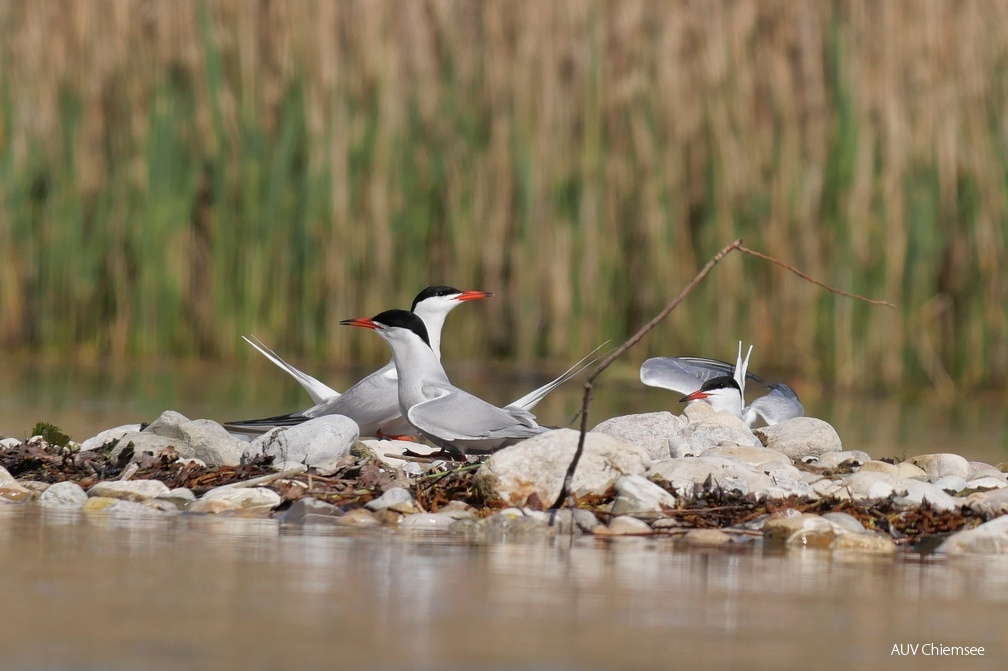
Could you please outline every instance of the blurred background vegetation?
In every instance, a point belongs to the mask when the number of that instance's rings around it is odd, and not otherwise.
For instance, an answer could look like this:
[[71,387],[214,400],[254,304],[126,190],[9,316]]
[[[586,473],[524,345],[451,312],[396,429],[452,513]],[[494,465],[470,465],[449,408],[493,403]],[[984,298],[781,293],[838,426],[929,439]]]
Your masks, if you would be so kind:
[[984,0],[791,2],[787,0],[674,2],[268,1],[8,0],[0,4],[0,347],[12,351],[120,359],[246,356],[239,334],[254,332],[281,352],[346,362],[388,356],[381,341],[339,331],[338,320],[405,305],[430,282],[495,291],[497,296],[450,322],[455,355],[519,360],[574,359],[607,338],[622,339],[662,309],[716,250],[736,237],[838,287],[899,304],[893,311],[825,293],[762,261],[734,255],[629,358],[687,353],[729,359],[739,337],[756,343],[755,369],[778,368],[845,386],[993,386],[1008,380],[1008,275],[1004,267],[1008,205],[1008,3]]

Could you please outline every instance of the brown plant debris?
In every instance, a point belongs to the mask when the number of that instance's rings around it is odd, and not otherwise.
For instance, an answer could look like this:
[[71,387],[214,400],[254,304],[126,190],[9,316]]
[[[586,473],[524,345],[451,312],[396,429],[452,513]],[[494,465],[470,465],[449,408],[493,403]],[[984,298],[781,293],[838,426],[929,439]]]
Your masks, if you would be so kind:
[[[755,528],[764,517],[787,508],[810,513],[844,512],[859,520],[867,530],[888,534],[898,545],[924,552],[953,532],[974,527],[990,518],[965,508],[961,511],[939,511],[927,505],[911,507],[898,506],[892,498],[868,501],[790,498],[783,500],[756,500],[751,496],[709,487],[697,489],[691,499],[681,499],[676,508],[664,510],[659,516],[677,519],[677,531],[692,528]],[[409,489],[422,509],[435,512],[455,501],[466,502],[483,517],[510,505],[501,500],[483,500],[473,484],[480,463],[469,463],[410,479],[399,470],[393,470],[365,458],[348,458],[336,472],[323,476],[310,470],[266,484],[282,495],[286,505],[302,497],[312,497],[347,509],[360,507],[394,485]],[[0,464],[17,478],[52,483],[71,480],[86,488],[100,481],[118,478],[132,455],[126,454],[114,459],[108,451],[74,452],[68,448],[37,439],[0,451]],[[172,448],[140,456],[133,479],[158,479],[170,487],[188,487],[198,496],[212,488],[275,473],[269,456],[238,466],[204,467],[193,461],[183,462]],[[616,493],[611,487],[606,493],[575,496],[573,505],[591,512],[605,522]],[[543,507],[542,501],[530,501],[531,507]]]

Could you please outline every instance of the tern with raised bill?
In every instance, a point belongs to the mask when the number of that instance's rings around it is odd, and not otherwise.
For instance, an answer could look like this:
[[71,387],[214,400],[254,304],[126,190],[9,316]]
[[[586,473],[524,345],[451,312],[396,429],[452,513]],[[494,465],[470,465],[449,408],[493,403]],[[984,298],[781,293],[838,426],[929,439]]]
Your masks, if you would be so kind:
[[[784,383],[766,383],[758,376],[748,372],[748,364],[752,349],[752,345],[742,359],[742,345],[740,341],[737,360],[734,365],[722,361],[698,357],[657,357],[646,360],[640,368],[640,379],[645,385],[664,388],[686,394],[682,402],[704,401],[710,404],[717,410],[727,410],[752,426],[761,418],[769,426],[791,418],[804,415],[804,408],[794,390]],[[765,385],[770,392],[756,399],[749,405],[745,406],[745,393],[746,379]]]

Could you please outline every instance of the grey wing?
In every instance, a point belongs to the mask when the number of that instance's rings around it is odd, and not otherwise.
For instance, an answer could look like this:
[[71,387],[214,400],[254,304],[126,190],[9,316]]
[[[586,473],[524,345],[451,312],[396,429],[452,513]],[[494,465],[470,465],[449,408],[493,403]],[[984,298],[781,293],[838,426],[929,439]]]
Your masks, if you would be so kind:
[[285,415],[230,422],[223,424],[231,432],[247,434],[263,433],[273,428],[294,426],[314,418],[330,415],[342,415],[352,419],[358,424],[361,436],[374,436],[379,429],[399,417],[397,378],[394,366],[390,363],[352,386],[347,392],[324,400],[305,410]]
[[787,385],[782,383],[771,383],[767,385],[770,389],[769,393],[753,401],[746,414],[754,413],[759,415],[769,426],[795,417],[803,416],[805,411],[795,391]]
[[[646,360],[642,365],[640,371],[641,382],[646,385],[668,389],[685,394],[689,394],[699,389],[706,380],[725,374],[730,374],[734,367],[714,360],[701,360],[691,357],[657,357]],[[722,364],[728,367],[728,372],[712,364]]]
[[340,394],[317,379],[293,366],[284,360],[255,336],[250,337],[242,336],[245,341],[273,363],[293,377],[308,393],[314,403],[319,404],[336,397]]
[[400,416],[398,400],[398,382],[394,366],[391,362],[384,367],[365,377],[338,397],[316,405],[300,413],[308,417],[316,417],[333,414],[343,415],[351,418],[358,424],[362,436],[374,435],[382,425]]
[[456,389],[429,390],[425,389],[425,393],[437,393],[436,397],[413,406],[407,412],[407,420],[421,431],[446,441],[471,440],[533,436],[544,431],[535,421],[535,416],[523,409],[511,407],[504,409],[492,405],[466,392]]
[[[703,373],[705,375],[704,380],[723,375],[734,376],[736,368],[735,365],[723,361],[699,357],[677,357],[684,365]],[[762,384],[765,381],[760,377],[750,372],[746,371],[745,378]]]

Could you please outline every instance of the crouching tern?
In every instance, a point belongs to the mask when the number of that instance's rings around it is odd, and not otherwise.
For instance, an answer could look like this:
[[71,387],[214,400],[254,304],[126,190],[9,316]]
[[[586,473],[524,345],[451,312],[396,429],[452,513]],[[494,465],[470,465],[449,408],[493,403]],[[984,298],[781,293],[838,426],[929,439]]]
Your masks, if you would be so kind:
[[[705,401],[718,411],[723,410],[730,412],[752,426],[761,418],[769,426],[791,418],[804,415],[804,408],[794,390],[784,383],[766,383],[763,379],[747,371],[752,345],[742,359],[742,344],[740,340],[736,365],[717,360],[698,357],[657,357],[646,360],[640,368],[640,379],[645,385],[673,390],[685,394],[680,402]],[[756,399],[749,405],[745,406],[745,388],[747,379],[765,385],[770,392]]]
[[398,405],[401,415],[427,439],[444,449],[460,452],[488,452],[546,431],[551,427],[540,426],[527,408],[514,405],[499,408],[453,385],[432,348],[425,323],[412,312],[403,310],[388,310],[372,317],[343,320],[341,324],[365,328],[375,331],[390,347],[398,378]]

